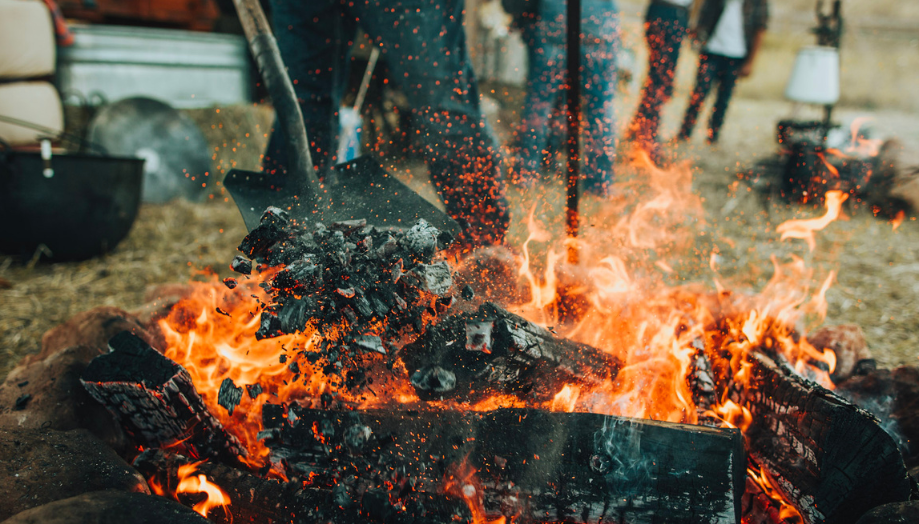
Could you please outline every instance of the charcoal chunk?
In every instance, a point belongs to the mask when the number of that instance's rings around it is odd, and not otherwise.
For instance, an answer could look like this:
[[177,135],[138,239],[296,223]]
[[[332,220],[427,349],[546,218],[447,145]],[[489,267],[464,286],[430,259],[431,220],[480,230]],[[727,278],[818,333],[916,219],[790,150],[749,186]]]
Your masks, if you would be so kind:
[[284,334],[281,330],[281,321],[277,316],[264,310],[261,315],[261,321],[260,326],[256,333],[256,340],[262,340],[268,338],[273,338]]
[[428,265],[420,265],[405,275],[405,277],[411,285],[424,291],[440,296],[445,295],[453,285],[451,269],[446,262],[439,262]]
[[242,388],[236,386],[231,378],[225,378],[221,384],[218,394],[218,404],[227,409],[230,415],[232,415],[236,406],[239,404],[242,398]]
[[263,391],[260,384],[255,384],[251,385],[246,385],[246,390],[250,398],[253,399],[257,398]]
[[238,282],[236,279],[232,278],[227,278],[223,280],[224,285],[230,290],[234,289],[238,286]]
[[438,239],[440,232],[436,227],[431,225],[427,221],[420,219],[405,235],[404,240],[405,246],[408,250],[414,261],[421,263],[430,263],[437,249]]
[[231,269],[236,272],[247,275],[251,274],[252,270],[252,262],[248,259],[238,254],[232,261],[230,265]]
[[418,391],[429,393],[445,393],[453,390],[456,385],[456,377],[454,373],[439,366],[431,365],[422,368],[415,372],[410,379],[411,383]]
[[471,300],[475,298],[475,293],[473,289],[470,285],[467,284],[462,287],[461,294],[462,298],[466,300]]
[[366,219],[359,219],[357,220],[349,220],[332,223],[329,227],[330,230],[335,231],[341,231],[346,237],[364,228],[367,224]]

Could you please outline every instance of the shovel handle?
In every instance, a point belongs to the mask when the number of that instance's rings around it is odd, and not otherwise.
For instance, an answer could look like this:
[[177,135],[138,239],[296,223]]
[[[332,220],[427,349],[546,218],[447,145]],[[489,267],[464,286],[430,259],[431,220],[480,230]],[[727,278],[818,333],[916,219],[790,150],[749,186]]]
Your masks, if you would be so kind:
[[321,195],[320,183],[316,175],[309,148],[309,143],[301,109],[275,39],[267,19],[258,0],[234,0],[240,21],[248,42],[250,50],[255,59],[260,75],[274,104],[280,126],[288,140],[289,171],[299,180],[305,181],[312,194],[316,196]]

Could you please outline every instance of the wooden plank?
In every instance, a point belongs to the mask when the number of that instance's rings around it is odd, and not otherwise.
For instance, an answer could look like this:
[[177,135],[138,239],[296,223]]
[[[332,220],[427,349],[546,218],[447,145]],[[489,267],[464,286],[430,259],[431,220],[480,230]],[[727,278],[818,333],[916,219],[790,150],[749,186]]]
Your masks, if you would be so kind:
[[275,462],[285,466],[290,476],[329,485],[357,494],[403,483],[414,493],[436,493],[442,491],[445,480],[462,462],[474,469],[483,493],[483,508],[489,517],[517,515],[522,521],[555,522],[570,519],[577,522],[682,523],[738,523],[745,476],[745,462],[740,431],[732,429],[719,429],[583,413],[556,413],[530,409],[500,409],[492,412],[418,411],[389,412],[380,410],[343,412],[265,405],[264,435]]

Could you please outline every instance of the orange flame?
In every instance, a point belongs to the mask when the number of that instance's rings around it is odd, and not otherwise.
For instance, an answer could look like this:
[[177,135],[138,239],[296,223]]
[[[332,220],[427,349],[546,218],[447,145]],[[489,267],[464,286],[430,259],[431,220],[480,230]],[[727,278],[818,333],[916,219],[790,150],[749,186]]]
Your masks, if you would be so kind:
[[899,210],[896,215],[891,221],[893,231],[896,231],[905,219],[905,213],[903,210]]
[[506,524],[506,517],[502,516],[494,519],[488,519],[484,507],[484,486],[479,480],[476,475],[477,470],[470,464],[467,456],[458,464],[453,464],[449,467],[444,479],[444,492],[456,498],[461,498],[466,504],[472,515],[472,524]]
[[[558,411],[580,411],[695,424],[700,414],[690,382],[695,359],[701,354],[729,355],[728,377],[741,387],[751,387],[751,354],[760,350],[786,360],[795,370],[831,389],[830,374],[836,365],[834,352],[817,350],[799,335],[826,316],[826,294],[836,274],[818,278],[799,256],[782,263],[773,256],[774,275],[757,294],[732,293],[719,278],[714,280],[715,292],[701,284],[670,284],[687,278],[687,253],[696,248],[695,239],[706,234],[701,199],[693,193],[691,171],[687,164],[662,171],[640,152],[635,164],[639,174],[628,188],[648,197],[612,201],[595,216],[595,222],[609,226],[588,230],[579,240],[581,264],[565,264],[566,240],[555,242],[537,218],[535,205],[528,216],[529,236],[522,246],[517,277],[528,290],[523,301],[506,307],[535,323],[555,329],[560,336],[593,346],[618,358],[623,365],[616,375],[599,368],[576,384],[558,384],[553,398],[537,406],[515,394],[494,394],[472,404],[449,400],[422,402],[410,384],[404,364],[398,358],[391,369],[372,373],[374,384],[356,393],[346,390],[339,379],[297,355],[316,351],[316,334],[310,331],[259,341],[253,337],[259,326],[260,303],[269,300],[258,284],[272,275],[263,272],[231,291],[216,281],[194,284],[191,295],[177,304],[158,324],[167,343],[166,355],[186,368],[209,408],[247,447],[250,465],[262,466],[269,452],[258,439],[263,403],[317,402],[322,394],[357,408],[380,406],[486,411],[502,407],[536,407]],[[776,229],[782,238],[804,239],[813,252],[816,233],[838,218],[847,194],[832,190],[826,194],[826,214],[819,218],[787,221]],[[475,478],[475,469],[467,464],[447,478],[446,489],[467,502],[477,523],[488,523],[482,504],[482,486]],[[745,431],[752,421],[749,409],[724,396],[705,412]],[[226,377],[239,387],[259,385],[263,392],[253,400],[246,392],[232,414],[217,404],[217,392]],[[698,271],[718,271],[718,252],[706,250],[712,257],[697,256]],[[560,305],[575,299],[584,304],[576,319],[562,318]],[[371,372],[383,363],[370,355],[365,362]],[[288,365],[297,360],[300,374],[297,380]],[[535,255],[542,246],[544,257]]]
[[801,524],[805,521],[799,511],[789,504],[786,501],[774,486],[774,482],[765,470],[759,469],[753,466],[747,468],[747,476],[762,489],[763,493],[767,496],[779,506],[779,518],[783,523],[792,524]]
[[838,190],[831,190],[826,193],[826,203],[825,201],[826,212],[822,217],[811,219],[795,219],[789,220],[781,224],[777,228],[777,232],[781,234],[781,240],[792,238],[802,239],[806,241],[810,251],[814,250],[816,246],[814,232],[824,229],[828,225],[839,217],[842,203],[848,198],[848,194],[842,192]]
[[178,468],[178,476],[179,482],[176,491],[178,493],[191,493],[193,494],[202,493],[206,495],[205,499],[194,506],[192,509],[206,518],[209,512],[213,509],[219,507],[224,507],[230,505],[230,498],[220,487],[209,481],[204,474],[195,475],[198,466],[201,462],[194,463],[183,465]]

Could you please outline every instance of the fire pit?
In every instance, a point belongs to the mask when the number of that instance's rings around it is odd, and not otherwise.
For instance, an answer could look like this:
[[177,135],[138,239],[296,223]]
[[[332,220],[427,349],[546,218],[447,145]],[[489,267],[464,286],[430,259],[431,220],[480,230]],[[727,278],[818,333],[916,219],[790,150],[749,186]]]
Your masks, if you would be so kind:
[[[544,273],[538,273],[529,248],[545,236],[531,217],[532,237],[521,250],[517,300],[481,296],[486,280],[503,271],[443,255],[449,239],[424,222],[404,231],[380,231],[355,221],[306,230],[274,208],[240,245],[243,256],[232,261],[237,278],[192,284],[143,322],[96,316],[82,361],[102,352],[69,381],[73,394],[89,395],[114,413],[124,434],[109,426],[110,439],[143,475],[151,491],[174,499],[215,521],[290,522],[854,522],[877,505],[909,500],[911,486],[899,447],[873,416],[831,391],[865,363],[834,355],[832,336],[817,346],[802,335],[805,317],[820,313],[832,274],[816,290],[808,287],[815,274],[798,258],[776,266],[772,281],[757,295],[666,284],[661,277],[677,271],[662,256],[647,266],[658,271],[631,272],[631,254],[677,247],[678,240],[653,235],[649,223],[680,228],[687,218],[670,216],[668,202],[694,203],[686,171],[664,172],[647,165],[653,199],[637,204],[609,236],[622,256],[597,258],[584,251],[582,267],[559,267],[562,254],[550,250]],[[3,387],[17,392],[18,417],[34,417],[50,403],[23,381],[41,375],[55,353],[13,373]],[[843,197],[829,194],[825,216],[782,224],[782,237],[808,242],[834,219]],[[110,420],[95,404],[81,420]]]

